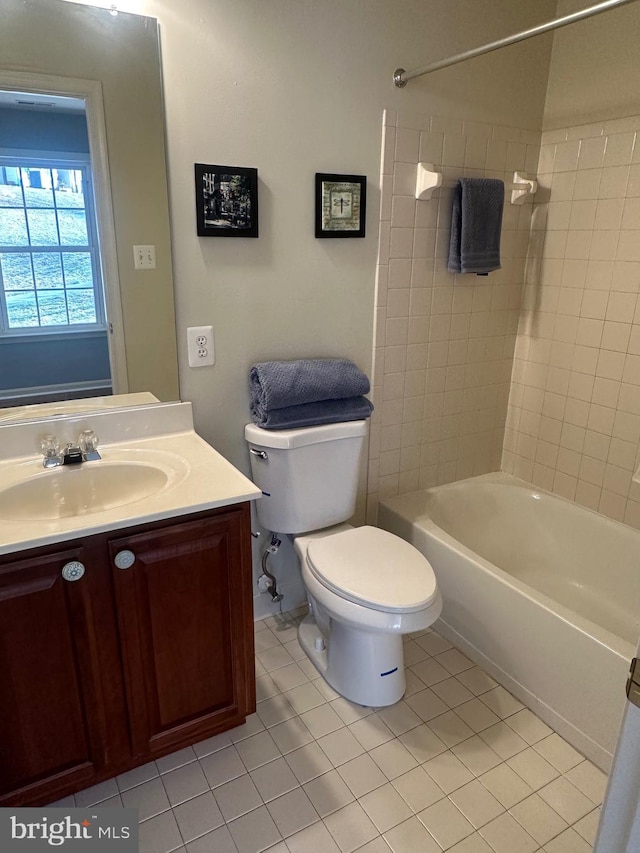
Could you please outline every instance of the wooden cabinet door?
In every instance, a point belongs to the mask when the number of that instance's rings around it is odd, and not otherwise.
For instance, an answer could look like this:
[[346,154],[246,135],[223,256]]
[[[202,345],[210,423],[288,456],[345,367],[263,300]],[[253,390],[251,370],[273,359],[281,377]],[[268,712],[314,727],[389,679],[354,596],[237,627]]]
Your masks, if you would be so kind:
[[[87,786],[105,763],[105,717],[101,692],[90,591],[92,566],[85,560],[82,548],[70,546],[56,551],[51,550],[23,559],[4,558],[0,563],[0,803],[37,802],[45,793],[54,800],[56,791]],[[86,573],[79,580],[65,580],[60,572],[71,560],[86,563]]]
[[[109,542],[123,659],[124,674],[134,758],[164,753],[241,722],[255,707],[253,670],[252,593],[249,546],[248,505],[237,505],[209,516],[115,539]],[[117,568],[116,556],[124,551],[135,557],[128,568]]]

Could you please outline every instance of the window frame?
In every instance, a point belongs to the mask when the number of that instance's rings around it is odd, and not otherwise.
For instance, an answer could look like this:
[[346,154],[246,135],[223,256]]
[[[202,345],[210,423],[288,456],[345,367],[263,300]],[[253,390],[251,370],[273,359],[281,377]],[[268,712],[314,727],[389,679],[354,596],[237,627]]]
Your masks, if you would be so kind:
[[[82,172],[85,219],[86,220],[88,244],[61,244],[46,246],[33,246],[28,244],[17,246],[0,245],[0,254],[29,254],[32,259],[34,254],[63,254],[65,250],[88,252],[91,256],[96,322],[37,325],[10,328],[9,324],[5,291],[0,267],[0,338],[10,338],[48,335],[63,336],[93,331],[100,332],[108,330],[98,228],[91,159],[90,155],[67,152],[41,152],[31,151],[27,154],[0,149],[0,167],[18,168],[75,169]],[[75,290],[64,286],[65,297],[68,290]],[[27,210],[25,205],[22,210]]]

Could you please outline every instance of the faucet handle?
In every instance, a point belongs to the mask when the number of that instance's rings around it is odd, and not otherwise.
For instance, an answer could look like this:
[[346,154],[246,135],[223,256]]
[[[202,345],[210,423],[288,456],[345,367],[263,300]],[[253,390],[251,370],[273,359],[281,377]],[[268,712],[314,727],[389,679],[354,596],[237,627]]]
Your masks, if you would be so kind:
[[41,450],[44,458],[43,462],[44,468],[49,468],[56,467],[62,464],[61,446],[57,437],[51,434],[44,435],[40,442]]
[[97,450],[98,446],[98,435],[91,429],[85,429],[80,432],[78,439],[78,446],[82,454],[83,460],[88,461],[100,460],[101,457]]
[[78,439],[78,445],[84,454],[96,452],[98,447],[98,435],[91,429],[83,429],[80,433]]
[[43,436],[40,443],[41,450],[45,458],[46,459],[50,459],[60,456],[60,443],[57,437],[51,434]]

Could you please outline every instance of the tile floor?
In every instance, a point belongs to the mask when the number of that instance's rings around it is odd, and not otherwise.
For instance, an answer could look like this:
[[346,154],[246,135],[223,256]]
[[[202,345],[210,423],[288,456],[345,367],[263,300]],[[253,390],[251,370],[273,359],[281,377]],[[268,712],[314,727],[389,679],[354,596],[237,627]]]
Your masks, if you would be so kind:
[[[380,710],[355,705],[338,696],[320,677],[303,653],[296,638],[296,614],[256,622],[257,713],[241,726],[76,794],[75,805],[131,806],[140,809],[140,853],[353,853],[440,853],[588,853],[592,848],[606,782],[603,774],[433,629],[405,639],[408,690],[402,702]],[[59,803],[73,806],[73,796]]]

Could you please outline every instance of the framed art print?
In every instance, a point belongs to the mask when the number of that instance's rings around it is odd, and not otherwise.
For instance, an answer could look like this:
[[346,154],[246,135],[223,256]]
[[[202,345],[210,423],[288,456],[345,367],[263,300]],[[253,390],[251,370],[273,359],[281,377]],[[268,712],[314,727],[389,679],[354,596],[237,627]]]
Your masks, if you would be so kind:
[[201,164],[195,163],[197,231],[198,236],[234,237],[258,237],[258,208],[257,169],[231,166]]
[[315,234],[317,238],[365,237],[366,198],[366,176],[329,174],[325,173],[316,173],[315,179],[316,199]]

